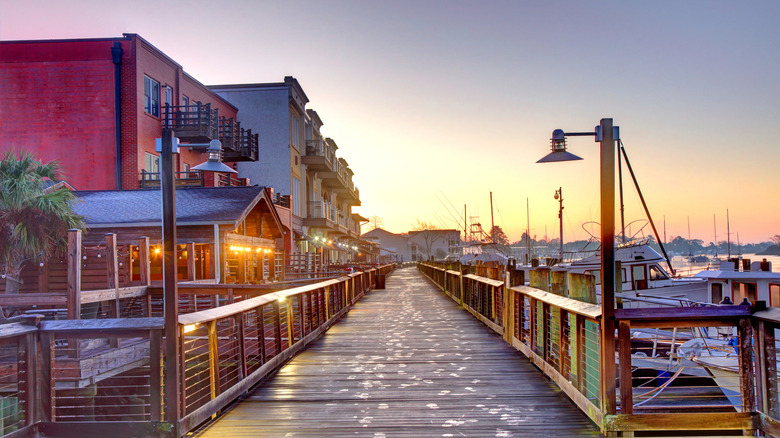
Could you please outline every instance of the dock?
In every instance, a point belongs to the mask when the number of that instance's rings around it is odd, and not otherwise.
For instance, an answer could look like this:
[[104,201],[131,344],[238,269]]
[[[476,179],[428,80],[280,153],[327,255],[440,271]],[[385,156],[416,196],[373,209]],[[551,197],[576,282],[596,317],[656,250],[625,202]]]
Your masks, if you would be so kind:
[[277,374],[260,383],[251,393],[215,421],[194,435],[201,438],[222,437],[333,437],[356,436],[385,437],[452,437],[587,436],[600,435],[599,428],[571,402],[521,354],[439,291],[413,267],[398,270],[387,280],[386,289],[373,291],[356,304],[342,320],[280,369]]

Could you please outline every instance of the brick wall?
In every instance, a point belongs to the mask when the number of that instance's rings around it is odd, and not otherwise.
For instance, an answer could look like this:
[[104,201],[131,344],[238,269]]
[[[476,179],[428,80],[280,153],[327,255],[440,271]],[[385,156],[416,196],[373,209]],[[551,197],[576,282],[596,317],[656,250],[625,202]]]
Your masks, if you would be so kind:
[[98,41],[76,51],[70,43],[47,43],[36,45],[20,43],[3,43],[0,58],[0,153],[10,150],[33,152],[41,161],[59,160],[62,166],[62,177],[78,189],[113,189],[116,184],[115,172],[114,73],[109,41]]

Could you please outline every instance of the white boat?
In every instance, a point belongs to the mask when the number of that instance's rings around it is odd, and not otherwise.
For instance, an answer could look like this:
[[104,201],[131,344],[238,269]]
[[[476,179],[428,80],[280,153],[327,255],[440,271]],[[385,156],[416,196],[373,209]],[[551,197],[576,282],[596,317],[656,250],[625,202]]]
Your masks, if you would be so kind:
[[[692,277],[673,277],[663,266],[668,261],[649,245],[645,239],[616,246],[615,259],[621,264],[621,268],[617,273],[620,279],[617,283],[621,287],[616,296],[639,305],[644,301],[650,306],[665,305],[681,306],[685,301],[698,303],[707,301],[706,279]],[[558,265],[556,269],[563,269],[573,273],[590,274],[595,276],[597,293],[600,293],[600,266],[601,260],[600,251],[596,251],[580,259]],[[645,298],[645,300],[635,300],[635,298]]]

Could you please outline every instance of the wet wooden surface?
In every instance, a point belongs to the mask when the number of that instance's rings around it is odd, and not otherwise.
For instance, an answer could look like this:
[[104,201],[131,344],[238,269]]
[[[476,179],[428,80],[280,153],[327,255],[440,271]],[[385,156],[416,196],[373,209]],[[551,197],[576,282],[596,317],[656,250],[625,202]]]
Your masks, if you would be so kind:
[[256,387],[248,397],[234,406],[216,421],[197,433],[197,437],[440,437],[465,437],[586,436],[599,435],[598,428],[523,356],[450,300],[413,268],[404,268],[387,277],[387,290],[373,290],[320,339],[286,365],[273,377]]

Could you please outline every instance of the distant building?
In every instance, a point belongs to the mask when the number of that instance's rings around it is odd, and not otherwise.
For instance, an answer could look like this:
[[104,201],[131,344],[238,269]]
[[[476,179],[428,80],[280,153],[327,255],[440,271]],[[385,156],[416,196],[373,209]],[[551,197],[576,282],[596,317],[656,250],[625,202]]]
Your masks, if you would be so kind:
[[410,231],[404,234],[395,234],[380,228],[377,228],[363,234],[364,239],[378,242],[382,251],[395,255],[397,262],[426,260],[432,257],[437,260],[442,260],[446,258],[459,258],[462,254],[462,243],[459,230],[449,229],[437,229],[418,231]]
[[[171,128],[183,143],[207,143],[214,138],[222,141],[224,162],[253,161],[258,159],[257,136],[236,124],[238,108],[210,90],[184,71],[181,65],[136,34],[125,34],[121,37],[66,40],[0,41],[0,151],[29,151],[45,161],[58,160],[62,166],[62,177],[79,190],[133,189],[159,187],[159,154],[155,149],[155,139],[160,138],[163,126]],[[191,167],[206,161],[205,149],[180,148],[174,165],[179,185],[212,186],[242,185],[248,183],[225,174],[190,172]]]

